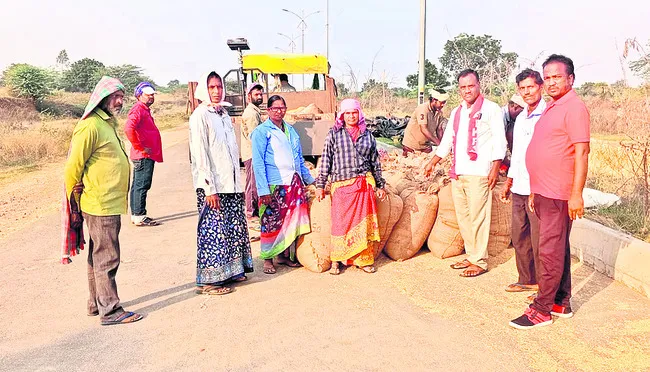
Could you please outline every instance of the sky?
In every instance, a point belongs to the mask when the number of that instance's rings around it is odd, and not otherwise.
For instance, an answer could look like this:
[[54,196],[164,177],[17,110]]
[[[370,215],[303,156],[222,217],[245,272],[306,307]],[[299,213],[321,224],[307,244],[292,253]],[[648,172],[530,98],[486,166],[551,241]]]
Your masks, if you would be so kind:
[[[21,0],[0,0],[3,16],[0,25],[0,71],[12,63],[28,63],[44,67],[53,66],[60,50],[65,49],[72,62],[85,57],[96,59],[107,65],[130,64],[140,66],[157,84],[164,85],[174,79],[184,82],[196,80],[209,69],[222,73],[237,67],[237,56],[225,45],[228,38],[247,37],[252,53],[281,53],[280,49],[289,50],[289,40],[278,32],[295,38],[296,52],[300,51],[301,42],[298,17],[282,10],[287,9],[298,14],[319,12],[306,17],[305,52],[326,54],[326,0],[250,0],[174,1],[170,0],[121,2],[64,0],[50,1]],[[553,53],[565,54],[574,60],[577,85],[590,81],[616,82],[625,76],[633,86],[640,82],[621,62],[624,40],[636,37],[645,47],[650,39],[650,2],[643,0],[619,0],[615,2],[577,0],[524,2],[519,0],[451,1],[446,2],[427,0],[426,57],[438,65],[446,41],[461,33],[491,36],[502,41],[503,52],[517,52],[522,69],[531,65],[539,69],[545,57]],[[387,82],[392,86],[406,86],[405,76],[417,72],[418,60],[420,0],[389,1],[385,0],[329,0],[329,55],[332,77],[349,84],[350,70],[355,74],[360,85],[369,78]],[[630,59],[639,58],[633,52]]]

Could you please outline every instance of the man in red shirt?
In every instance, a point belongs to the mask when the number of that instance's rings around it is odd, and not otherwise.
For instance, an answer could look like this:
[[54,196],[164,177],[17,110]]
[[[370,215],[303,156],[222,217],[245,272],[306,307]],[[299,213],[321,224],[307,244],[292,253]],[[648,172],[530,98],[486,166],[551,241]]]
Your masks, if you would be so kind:
[[151,186],[154,167],[155,162],[163,162],[161,136],[159,130],[155,124],[149,107],[155,102],[154,96],[156,92],[150,82],[141,82],[135,89],[136,103],[129,112],[125,127],[125,133],[132,146],[130,153],[130,158],[134,165],[133,180],[130,193],[131,222],[137,226],[157,226],[158,222],[146,215],[146,201],[147,193]]
[[573,315],[570,304],[571,288],[570,255],[569,236],[573,220],[584,217],[584,204],[582,193],[587,176],[590,135],[590,119],[588,111],[584,103],[572,88],[575,78],[573,61],[565,56],[552,54],[543,64],[544,86],[548,95],[552,98],[536,125],[526,156],[526,163],[530,176],[531,193],[529,199],[529,207],[539,219],[538,253],[541,269],[538,275],[539,292],[537,297],[522,316],[511,321],[510,326],[520,329],[526,329],[552,324],[552,315],[562,318],[569,318]]

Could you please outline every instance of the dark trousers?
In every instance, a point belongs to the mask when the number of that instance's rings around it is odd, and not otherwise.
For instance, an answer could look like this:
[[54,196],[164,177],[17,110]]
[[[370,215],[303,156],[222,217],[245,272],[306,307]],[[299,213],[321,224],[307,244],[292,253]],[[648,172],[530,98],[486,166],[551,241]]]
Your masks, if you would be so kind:
[[146,158],[137,160],[133,160],[134,169],[133,178],[130,194],[130,200],[131,216],[146,216],[146,201],[147,193],[151,187],[154,167],[155,163],[153,160]]
[[540,271],[538,275],[539,292],[532,306],[542,313],[549,313],[552,309],[554,303],[563,306],[570,306],[571,288],[570,253],[569,237],[572,224],[568,214],[568,201],[562,200],[550,199],[535,193],[534,198],[535,213],[539,220],[539,241],[538,245],[540,266]]
[[246,175],[245,188],[245,213],[247,218],[251,218],[258,215],[258,196],[256,186],[256,182],[252,162],[252,158],[248,160],[244,161]]
[[520,195],[512,193],[512,226],[511,237],[515,252],[516,264],[519,276],[518,283],[522,284],[531,285],[538,283],[537,274],[540,270],[539,265],[538,251],[539,223],[537,216],[528,208],[528,195]]
[[120,263],[120,249],[118,237],[121,226],[121,219],[119,215],[111,216],[95,216],[82,213],[88,227],[90,240],[88,252],[88,264],[87,269],[89,288],[88,312],[90,313],[98,310],[102,320],[110,319],[123,312],[118,295],[115,277]]

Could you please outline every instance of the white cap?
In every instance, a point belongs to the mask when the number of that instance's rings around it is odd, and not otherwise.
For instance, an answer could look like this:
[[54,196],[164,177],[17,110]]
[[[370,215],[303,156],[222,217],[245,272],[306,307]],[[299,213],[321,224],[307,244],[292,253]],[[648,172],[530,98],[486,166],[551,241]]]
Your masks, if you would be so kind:
[[142,93],[145,94],[150,95],[158,93],[152,88],[153,87],[147,86],[142,89]]

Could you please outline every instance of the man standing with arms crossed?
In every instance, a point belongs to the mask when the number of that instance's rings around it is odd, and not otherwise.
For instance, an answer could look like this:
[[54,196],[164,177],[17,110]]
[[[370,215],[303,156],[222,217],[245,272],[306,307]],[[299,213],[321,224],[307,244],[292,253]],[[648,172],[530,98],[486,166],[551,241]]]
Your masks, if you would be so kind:
[[525,108],[516,118],[512,131],[512,137],[513,141],[511,165],[508,172],[508,178],[501,192],[500,198],[503,203],[510,203],[509,197],[512,191],[512,226],[511,237],[515,252],[518,279],[516,283],[511,284],[506,287],[506,292],[538,291],[537,276],[539,264],[537,247],[538,229],[538,221],[536,216],[528,207],[528,201],[530,193],[530,180],[526,166],[526,152],[529,145],[537,122],[546,108],[546,102],[542,99],[543,87],[543,81],[539,72],[530,69],[526,69],[516,76],[516,83]]
[[[253,225],[253,229],[259,231],[258,214],[258,198],[252,164],[252,145],[250,136],[254,129],[262,122],[261,117],[260,105],[263,103],[263,86],[258,83],[252,83],[248,89],[247,98],[249,102],[242,115],[241,136],[241,157],[245,167],[246,176],[245,187],[245,210],[247,219],[250,225]],[[250,241],[259,241],[259,236],[251,236]]]
[[450,178],[452,178],[452,195],[461,235],[465,243],[465,250],[468,255],[466,259],[450,266],[454,269],[465,269],[460,275],[464,277],[475,277],[487,273],[488,244],[491,220],[492,191],[496,185],[502,160],[506,153],[506,143],[503,119],[500,107],[495,103],[484,98],[480,91],[479,75],[476,71],[469,69],[460,72],[457,79],[460,93],[463,100],[460,105],[451,112],[450,118],[452,122],[446,128],[441,142],[434,157],[425,167],[425,174],[429,176],[440,160],[452,153],[452,166],[450,170]]
[[130,195],[131,219],[136,226],[157,226],[158,222],[146,215],[146,202],[147,194],[151,186],[155,162],[163,162],[161,136],[159,130],[154,122],[150,109],[155,100],[154,96],[156,92],[151,83],[141,82],[136,87],[134,93],[137,101],[129,112],[124,131],[131,144],[130,157],[133,163],[133,178]]
[[531,194],[529,200],[529,206],[539,219],[539,240],[538,245],[540,265],[538,296],[521,317],[511,320],[510,325],[515,328],[526,329],[553,324],[552,315],[569,319],[573,314],[570,304],[571,288],[570,253],[569,237],[573,219],[584,217],[584,204],[582,193],[587,177],[590,136],[590,117],[585,104],[577,95],[572,86],[575,78],[573,61],[565,56],[553,54],[543,63],[544,86],[547,93],[552,98],[537,124],[530,144],[527,151],[526,162],[530,177]]

